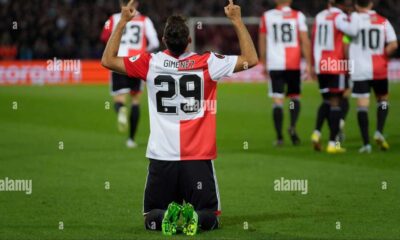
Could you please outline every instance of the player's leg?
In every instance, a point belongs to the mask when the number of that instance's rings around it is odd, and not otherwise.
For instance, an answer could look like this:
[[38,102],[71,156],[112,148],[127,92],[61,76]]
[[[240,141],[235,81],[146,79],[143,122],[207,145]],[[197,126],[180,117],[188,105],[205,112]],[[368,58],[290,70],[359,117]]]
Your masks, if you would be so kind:
[[129,137],[127,141],[127,147],[129,148],[133,148],[137,147],[137,143],[135,141],[135,136],[137,131],[137,127],[139,122],[140,112],[140,104],[142,88],[143,85],[141,80],[139,79],[130,79],[129,84],[131,99],[131,109],[129,119]]
[[137,143],[135,141],[135,135],[136,133],[140,115],[140,106],[141,90],[142,82],[140,79],[136,79],[132,78],[129,82],[130,93],[131,97],[131,108],[129,118],[129,136],[127,142],[127,147],[129,148],[133,148],[137,147]]
[[301,82],[300,71],[286,71],[286,77],[285,81],[287,84],[287,95],[290,100],[289,104],[290,120],[290,127],[288,131],[293,145],[299,145],[300,143],[300,139],[298,136],[296,129],[297,122],[299,117],[301,106],[300,102],[301,86]]
[[376,141],[382,150],[387,150],[389,149],[389,145],[384,137],[383,132],[384,132],[384,128],[389,111],[388,92],[388,81],[389,80],[386,79],[382,80],[376,80],[372,82],[374,91],[377,99],[377,129],[374,136],[375,141]]
[[340,122],[340,129],[337,139],[339,142],[343,142],[345,137],[345,135],[344,131],[346,118],[348,114],[350,106],[349,100],[351,93],[351,91],[349,81],[349,77],[350,76],[346,75],[344,80],[345,82],[345,90],[340,105],[341,105],[342,113],[341,119]]
[[311,137],[312,142],[315,150],[317,151],[321,151],[322,150],[321,139],[321,131],[323,124],[325,120],[328,120],[330,110],[329,97],[329,89],[327,85],[327,81],[325,77],[325,75],[318,75],[318,79],[320,92],[322,97],[322,102],[319,107],[317,111],[317,116],[315,125],[315,129]]
[[283,115],[284,93],[284,86],[285,84],[283,76],[283,71],[270,71],[270,77],[269,96],[272,97],[273,101],[273,117],[274,125],[277,137],[276,145],[280,147],[283,143],[283,134],[282,130],[283,126]]
[[[181,203],[181,198],[178,191],[178,163],[174,161],[162,161],[149,159],[150,162],[148,168],[148,175],[146,181],[144,196],[144,207],[143,211],[145,219],[145,227],[149,230],[162,230],[163,222],[165,216],[171,202]],[[170,214],[168,215],[176,215],[176,213]]]
[[218,186],[213,161],[209,160],[203,160],[199,161],[181,161],[180,176],[180,188],[184,197],[185,202],[192,204],[198,217],[198,225],[201,230],[212,230],[218,228],[219,222],[218,216],[221,212]]
[[329,101],[330,105],[329,120],[330,135],[327,150],[328,153],[341,153],[345,151],[341,146],[336,140],[338,134],[340,129],[340,121],[342,114],[342,110],[340,104],[343,97],[344,85],[341,85],[341,75],[330,75],[328,80],[329,84]]
[[355,81],[353,87],[352,96],[357,99],[357,117],[361,135],[362,137],[363,145],[358,152],[363,153],[369,153],[373,150],[370,145],[369,134],[369,120],[368,111],[370,102],[369,98],[370,98],[370,81]]
[[117,119],[118,127],[119,131],[123,132],[127,130],[128,125],[128,121],[127,117],[128,113],[126,105],[126,98],[128,94],[130,91],[128,84],[126,80],[126,76],[113,72],[111,72],[111,94],[113,97],[114,105],[114,109],[117,114]]

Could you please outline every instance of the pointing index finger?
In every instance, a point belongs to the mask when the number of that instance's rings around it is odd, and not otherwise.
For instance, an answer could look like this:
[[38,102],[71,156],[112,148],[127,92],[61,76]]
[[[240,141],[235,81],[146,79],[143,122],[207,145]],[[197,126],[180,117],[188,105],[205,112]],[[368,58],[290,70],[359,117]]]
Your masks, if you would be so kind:
[[128,4],[126,5],[131,8],[132,8],[134,4],[135,0],[130,0]]

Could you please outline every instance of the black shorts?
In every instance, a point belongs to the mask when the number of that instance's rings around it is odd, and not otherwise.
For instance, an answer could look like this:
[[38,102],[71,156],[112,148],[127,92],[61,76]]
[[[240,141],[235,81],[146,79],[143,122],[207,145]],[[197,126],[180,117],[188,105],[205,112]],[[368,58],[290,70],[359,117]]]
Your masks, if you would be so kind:
[[373,90],[376,96],[384,96],[388,94],[388,79],[384,79],[380,80],[371,80],[357,81],[353,81],[353,85],[352,94],[353,97],[358,98],[369,97],[370,95],[371,89]]
[[144,197],[144,207],[143,211],[144,215],[154,209],[166,209],[170,203],[174,201],[180,204],[184,201],[193,205],[196,210],[206,210],[213,211],[216,215],[220,215],[220,201],[217,181],[212,160],[178,161],[163,161],[150,159]]
[[142,80],[134,78],[131,78],[126,75],[118,74],[120,73],[111,72],[111,95],[127,94],[129,93],[133,94],[140,93],[142,90]]
[[[301,74],[299,70],[288,70],[286,71],[270,71],[269,73],[271,81],[270,80],[269,95],[271,97],[279,98],[283,98],[286,96],[285,95],[289,97],[297,97],[300,95],[301,91]],[[285,86],[287,86],[286,93],[285,90]]]
[[333,94],[336,95],[340,94],[339,95],[343,94],[344,91],[349,88],[349,78],[348,78],[343,74],[319,74],[318,77],[320,92],[324,97],[329,96]]

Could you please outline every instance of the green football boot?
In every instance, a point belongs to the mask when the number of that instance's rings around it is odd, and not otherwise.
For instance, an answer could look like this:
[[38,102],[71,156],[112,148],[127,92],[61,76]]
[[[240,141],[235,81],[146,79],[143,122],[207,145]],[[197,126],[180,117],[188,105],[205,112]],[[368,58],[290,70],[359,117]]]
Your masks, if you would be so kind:
[[165,235],[170,236],[176,234],[177,230],[177,223],[181,213],[182,207],[182,206],[174,202],[173,202],[169,204],[168,208],[164,214],[164,217],[162,221],[162,233]]
[[185,203],[182,208],[181,215],[183,219],[183,233],[184,233],[189,236],[193,236],[196,235],[198,228],[198,215],[195,211],[193,207],[190,203]]

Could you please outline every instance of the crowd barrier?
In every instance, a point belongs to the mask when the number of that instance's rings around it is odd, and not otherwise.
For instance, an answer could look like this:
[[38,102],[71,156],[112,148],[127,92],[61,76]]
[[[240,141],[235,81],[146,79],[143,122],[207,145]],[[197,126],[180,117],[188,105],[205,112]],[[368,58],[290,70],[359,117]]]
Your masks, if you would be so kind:
[[[109,71],[101,66],[100,62],[95,60],[84,61],[76,60],[62,60],[53,59],[45,61],[0,61],[0,85],[58,85],[81,84],[108,84],[110,75]],[[222,82],[265,82],[266,80],[263,73],[263,67],[260,65],[246,71],[234,74],[232,77],[223,79]],[[389,79],[392,81],[400,81],[400,60],[392,60],[389,64]]]

